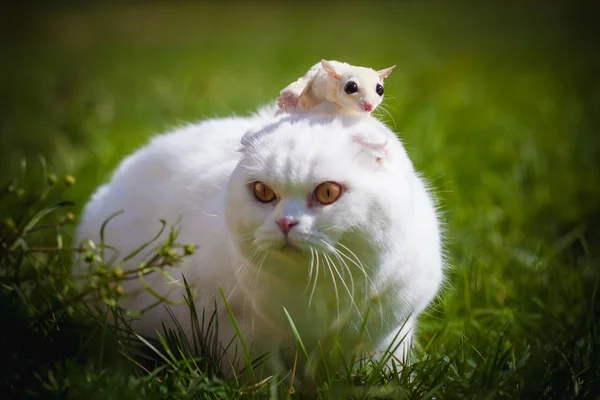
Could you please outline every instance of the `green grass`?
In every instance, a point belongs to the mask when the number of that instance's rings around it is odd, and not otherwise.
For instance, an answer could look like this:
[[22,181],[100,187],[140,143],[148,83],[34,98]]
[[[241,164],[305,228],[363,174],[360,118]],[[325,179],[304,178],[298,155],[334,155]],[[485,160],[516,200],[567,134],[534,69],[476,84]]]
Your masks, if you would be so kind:
[[[254,387],[243,379],[224,379],[215,366],[215,357],[201,322],[195,327],[196,349],[188,349],[176,332],[165,332],[163,343],[143,344],[123,323],[115,327],[105,323],[107,314],[80,300],[68,276],[72,255],[71,235],[79,212],[94,188],[109,177],[110,172],[124,156],[145,143],[150,136],[187,121],[249,112],[274,98],[279,91],[322,57],[380,68],[398,64],[386,83],[388,122],[398,132],[416,166],[433,185],[444,213],[450,284],[421,319],[414,364],[397,374],[362,367],[348,375],[332,376],[319,388],[320,397],[455,398],[597,398],[600,394],[600,228],[600,59],[593,7],[526,3],[500,6],[454,5],[412,1],[368,6],[355,3],[285,5],[280,2],[256,6],[237,4],[135,3],[130,6],[22,6],[0,12],[0,191],[0,349],[0,398],[86,398],[90,399],[288,397],[288,385],[275,378]],[[108,274],[95,277],[93,291],[113,301],[119,280]],[[63,200],[68,202],[38,219],[39,212]],[[61,177],[73,174],[76,184],[66,186]],[[297,388],[292,397],[315,397]],[[50,186],[46,175],[54,173],[59,181]],[[166,247],[160,257],[173,256]]]

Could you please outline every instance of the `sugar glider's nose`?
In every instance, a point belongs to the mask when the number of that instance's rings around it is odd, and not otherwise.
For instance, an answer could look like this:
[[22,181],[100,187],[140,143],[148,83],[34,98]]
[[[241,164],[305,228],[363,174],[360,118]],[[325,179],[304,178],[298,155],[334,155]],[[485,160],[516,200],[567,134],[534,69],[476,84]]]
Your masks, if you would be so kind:
[[279,218],[276,222],[280,227],[281,231],[287,236],[288,233],[292,227],[298,224],[298,221],[290,217],[281,217],[283,218]]
[[371,103],[367,102],[365,102],[363,106],[363,109],[368,112],[369,112],[373,110],[373,107]]

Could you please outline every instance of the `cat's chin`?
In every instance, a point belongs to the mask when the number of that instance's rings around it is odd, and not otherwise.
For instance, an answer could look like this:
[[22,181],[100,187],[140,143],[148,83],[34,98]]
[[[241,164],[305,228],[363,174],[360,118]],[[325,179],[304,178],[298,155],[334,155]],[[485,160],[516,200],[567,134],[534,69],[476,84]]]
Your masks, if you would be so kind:
[[279,247],[278,251],[284,254],[297,255],[301,255],[305,254],[305,250],[304,250],[300,247],[292,243],[287,242],[280,247]]
[[310,253],[309,247],[301,244],[288,241],[287,242],[283,241],[279,242],[270,244],[264,247],[264,250],[268,251],[270,254],[281,257],[286,258],[305,259],[309,257]]

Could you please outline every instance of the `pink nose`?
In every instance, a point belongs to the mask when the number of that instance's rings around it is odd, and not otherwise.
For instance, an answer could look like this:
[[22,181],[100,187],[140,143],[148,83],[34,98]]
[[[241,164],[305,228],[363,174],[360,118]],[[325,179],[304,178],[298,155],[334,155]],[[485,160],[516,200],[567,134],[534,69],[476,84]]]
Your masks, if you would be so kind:
[[365,111],[369,112],[372,111],[373,107],[371,103],[364,103],[363,107]]
[[278,226],[279,224],[281,230],[286,236],[288,232],[289,232],[292,227],[298,224],[298,221],[294,220],[293,218],[287,217],[283,217],[278,220],[277,221]]

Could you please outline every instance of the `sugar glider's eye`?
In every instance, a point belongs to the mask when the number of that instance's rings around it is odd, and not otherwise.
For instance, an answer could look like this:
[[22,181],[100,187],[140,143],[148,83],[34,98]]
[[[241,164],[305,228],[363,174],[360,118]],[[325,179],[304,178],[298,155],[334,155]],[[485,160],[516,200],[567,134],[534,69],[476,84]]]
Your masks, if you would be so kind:
[[254,196],[255,196],[257,200],[263,203],[269,203],[275,200],[277,196],[273,190],[267,185],[261,182],[257,181],[258,182],[254,182],[253,187]]
[[384,93],[384,88],[381,84],[377,84],[376,87],[376,93],[380,96],[382,96]]
[[344,87],[344,91],[348,94],[352,94],[357,92],[358,90],[358,86],[355,82],[351,81],[350,81],[346,83]]
[[313,195],[316,200],[320,203],[324,205],[328,205],[333,203],[338,200],[342,192],[342,187],[338,183],[332,182],[323,182],[315,188]]

